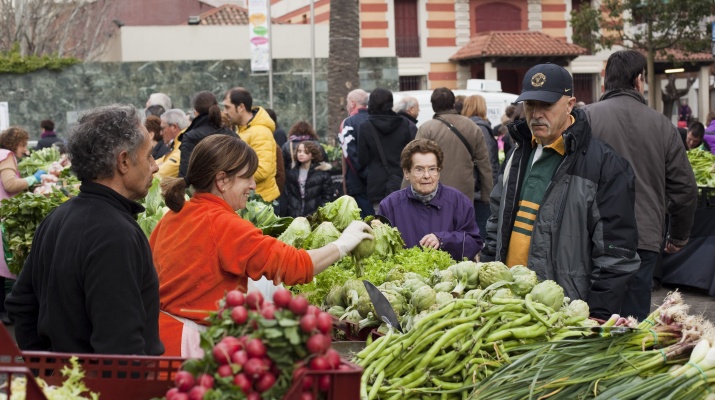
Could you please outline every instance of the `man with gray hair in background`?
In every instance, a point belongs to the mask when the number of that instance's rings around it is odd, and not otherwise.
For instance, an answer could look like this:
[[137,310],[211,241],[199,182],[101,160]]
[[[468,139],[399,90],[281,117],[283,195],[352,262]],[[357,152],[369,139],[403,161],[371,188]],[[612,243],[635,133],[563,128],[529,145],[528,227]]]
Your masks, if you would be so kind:
[[419,103],[417,99],[411,96],[404,96],[397,102],[393,108],[393,111],[404,118],[408,124],[412,139],[414,139],[416,135],[418,129],[416,124],[418,123],[417,117],[420,111]]
[[141,114],[134,106],[113,105],[84,111],[68,136],[67,148],[73,171],[81,182],[80,193],[51,212],[37,228],[29,256],[6,302],[7,311],[14,324],[18,345],[23,350],[83,353],[144,355],[161,355],[165,351],[158,330],[159,300],[159,284],[148,240],[133,217],[145,209],[136,202],[146,196],[157,168],[151,153],[151,136],[142,122]]
[[152,93],[147,100],[145,108],[148,108],[156,105],[161,106],[165,110],[172,109],[172,102],[169,96],[163,93]]
[[161,179],[165,177],[178,177],[180,162],[180,146],[183,133],[189,125],[188,119],[185,113],[179,109],[170,109],[161,115],[161,132],[163,140],[169,149],[168,153],[156,161],[159,169],[155,176]]
[[358,160],[358,154],[357,146],[359,127],[368,120],[367,103],[368,105],[368,93],[361,89],[355,89],[348,94],[346,100],[346,110],[349,116],[341,123],[340,130],[338,137],[342,149],[343,189],[345,193],[355,199],[361,211],[361,217],[364,218],[373,214],[373,207],[367,196],[366,183],[365,179],[359,174],[361,167]]

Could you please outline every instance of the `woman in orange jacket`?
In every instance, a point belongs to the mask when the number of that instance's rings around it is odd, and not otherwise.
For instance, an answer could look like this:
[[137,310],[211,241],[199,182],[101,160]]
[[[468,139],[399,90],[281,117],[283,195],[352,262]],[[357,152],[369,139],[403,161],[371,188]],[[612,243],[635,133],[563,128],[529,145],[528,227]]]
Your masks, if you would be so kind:
[[[258,280],[263,276],[275,282],[290,285],[306,283],[355,247],[364,239],[371,238],[367,224],[357,220],[348,226],[338,240],[321,248],[307,251],[289,246],[272,237],[263,235],[262,231],[237,215],[235,211],[245,207],[250,192],[255,189],[254,173],[259,165],[256,153],[243,141],[238,138],[225,135],[212,135],[201,141],[194,149],[185,178],[165,178],[161,185],[166,204],[171,210],[160,221],[151,235],[150,242],[160,285],[160,312],[159,322],[160,336],[166,350],[164,356],[197,357],[201,355],[199,344],[199,332],[204,329],[206,312],[217,309],[217,302],[227,291],[238,288],[246,292],[248,278]],[[195,195],[185,202],[184,192],[189,184],[194,188]]]

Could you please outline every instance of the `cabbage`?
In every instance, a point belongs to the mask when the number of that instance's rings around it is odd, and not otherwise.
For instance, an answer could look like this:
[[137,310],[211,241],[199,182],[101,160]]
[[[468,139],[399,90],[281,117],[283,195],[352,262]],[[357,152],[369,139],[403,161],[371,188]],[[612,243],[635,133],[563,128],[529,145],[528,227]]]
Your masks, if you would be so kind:
[[322,222],[303,242],[303,248],[308,250],[320,248],[328,244],[333,242],[339,238],[340,233],[331,222]]
[[546,280],[535,285],[531,292],[534,301],[536,301],[553,309],[554,310],[560,309],[563,303],[564,296],[564,292],[562,287],[552,280]]
[[569,305],[565,307],[565,317],[579,317],[588,318],[590,314],[589,306],[585,301],[581,300],[573,300]]
[[469,261],[464,261],[448,267],[448,269],[453,275],[456,285],[452,291],[460,296],[464,290],[473,289],[477,288],[479,281],[479,267],[475,262]]
[[326,204],[315,212],[316,222],[324,222],[329,221],[341,232],[353,221],[360,219],[360,210],[354,198],[348,195],[344,195],[334,201]]
[[486,288],[495,283],[502,281],[511,282],[513,281],[513,277],[507,266],[500,262],[489,262],[481,264],[479,272],[479,284],[482,288]]
[[509,269],[514,279],[513,283],[510,287],[514,293],[522,297],[529,293],[538,282],[537,276],[535,272],[522,265],[517,265]]
[[310,224],[306,218],[302,217],[296,217],[281,235],[277,239],[287,244],[300,249],[304,240],[310,235],[311,231]]
[[425,285],[417,289],[413,294],[410,301],[411,304],[418,313],[428,309],[435,303],[436,299],[436,292],[429,286]]
[[375,245],[374,254],[383,259],[403,249],[405,245],[397,228],[393,228],[388,225],[384,224],[378,220],[374,220],[370,223],[373,230],[373,236],[375,240]]

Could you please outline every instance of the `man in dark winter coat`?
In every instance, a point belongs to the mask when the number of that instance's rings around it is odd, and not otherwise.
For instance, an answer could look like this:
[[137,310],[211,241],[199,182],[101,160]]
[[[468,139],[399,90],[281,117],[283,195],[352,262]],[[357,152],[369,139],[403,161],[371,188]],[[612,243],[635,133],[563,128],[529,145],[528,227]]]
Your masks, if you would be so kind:
[[523,101],[526,119],[509,124],[509,131],[516,145],[491,195],[492,214],[487,223],[487,239],[483,254],[503,262],[509,266],[524,265],[535,271],[540,280],[553,280],[563,287],[567,297],[588,301],[591,316],[606,319],[619,312],[628,280],[641,263],[637,253],[637,233],[634,209],[635,193],[633,171],[629,164],[607,145],[591,136],[591,129],[582,110],[574,109],[573,82],[570,74],[563,68],[554,64],[540,64],[530,69],[524,77],[522,94],[516,101]]
[[367,196],[366,189],[366,183],[359,173],[361,169],[358,159],[358,154],[357,145],[360,126],[367,121],[368,115],[367,109],[368,93],[361,89],[355,89],[348,94],[346,101],[346,109],[349,115],[341,124],[340,131],[338,138],[342,148],[343,188],[345,193],[355,199],[361,210],[361,217],[364,218],[373,214],[373,208]]
[[417,99],[411,96],[403,96],[395,105],[393,109],[396,113],[405,119],[408,124],[412,138],[415,138],[418,129],[416,124],[418,123],[417,117],[420,111],[419,103]]
[[605,92],[599,101],[584,108],[594,135],[609,144],[622,156],[632,164],[636,177],[636,194],[635,213],[638,226],[638,251],[641,261],[639,271],[630,279],[621,311],[622,315],[631,315],[641,320],[649,314],[653,274],[665,231],[664,223],[666,210],[670,216],[670,223],[665,251],[670,254],[680,251],[688,242],[697,203],[697,188],[693,172],[686,155],[679,133],[667,117],[647,106],[643,95],[646,58],[637,51],[626,50],[613,53],[608,59],[605,74]]
[[6,308],[15,325],[15,335],[22,350],[86,353],[145,355],[162,355],[165,349],[159,338],[159,283],[148,240],[133,217],[145,209],[136,202],[145,197],[152,183],[152,177],[158,168],[151,154],[151,137],[141,121],[140,113],[133,106],[109,106],[90,110],[83,114],[69,136],[67,147],[73,170],[82,183],[79,195],[62,204],[45,218],[36,231],[31,251],[6,303]]
[[368,103],[368,120],[360,126],[358,138],[358,160],[361,167],[360,174],[367,182],[366,189],[368,198],[376,212],[379,206],[380,201],[392,192],[400,189],[403,175],[400,166],[400,154],[405,146],[412,138],[406,121],[392,111],[393,103],[392,93],[388,89],[377,88],[371,92]]

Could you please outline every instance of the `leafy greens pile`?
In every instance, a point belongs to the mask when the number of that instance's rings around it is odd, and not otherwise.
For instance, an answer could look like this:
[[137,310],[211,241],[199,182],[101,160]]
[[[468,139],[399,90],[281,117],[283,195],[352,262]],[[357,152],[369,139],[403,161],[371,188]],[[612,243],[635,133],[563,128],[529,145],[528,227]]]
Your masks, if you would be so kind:
[[159,221],[168,210],[161,194],[159,178],[153,178],[152,185],[146,197],[139,202],[145,208],[144,212],[137,214],[137,222],[148,239]]
[[707,151],[699,149],[693,149],[687,152],[687,155],[693,170],[696,180],[697,186],[715,187],[715,171],[712,169],[715,168],[715,155]]
[[52,146],[50,147],[34,151],[29,156],[22,159],[18,164],[18,169],[22,177],[34,174],[36,171],[41,170],[48,171],[50,166],[54,162],[59,161],[61,156],[59,151],[56,147]]
[[268,235],[273,237],[277,237],[283,233],[294,219],[290,217],[279,218],[274,212],[273,205],[263,201],[257,196],[258,198],[249,199],[245,208],[236,212],[244,219],[247,220],[260,229],[261,229],[264,235]]
[[0,208],[0,217],[4,228],[3,240],[12,256],[8,263],[9,271],[17,275],[21,270],[30,251],[34,235],[37,227],[44,218],[59,205],[68,200],[67,196],[58,190],[54,190],[44,195],[41,195],[25,192],[19,194],[11,198],[2,200]]

